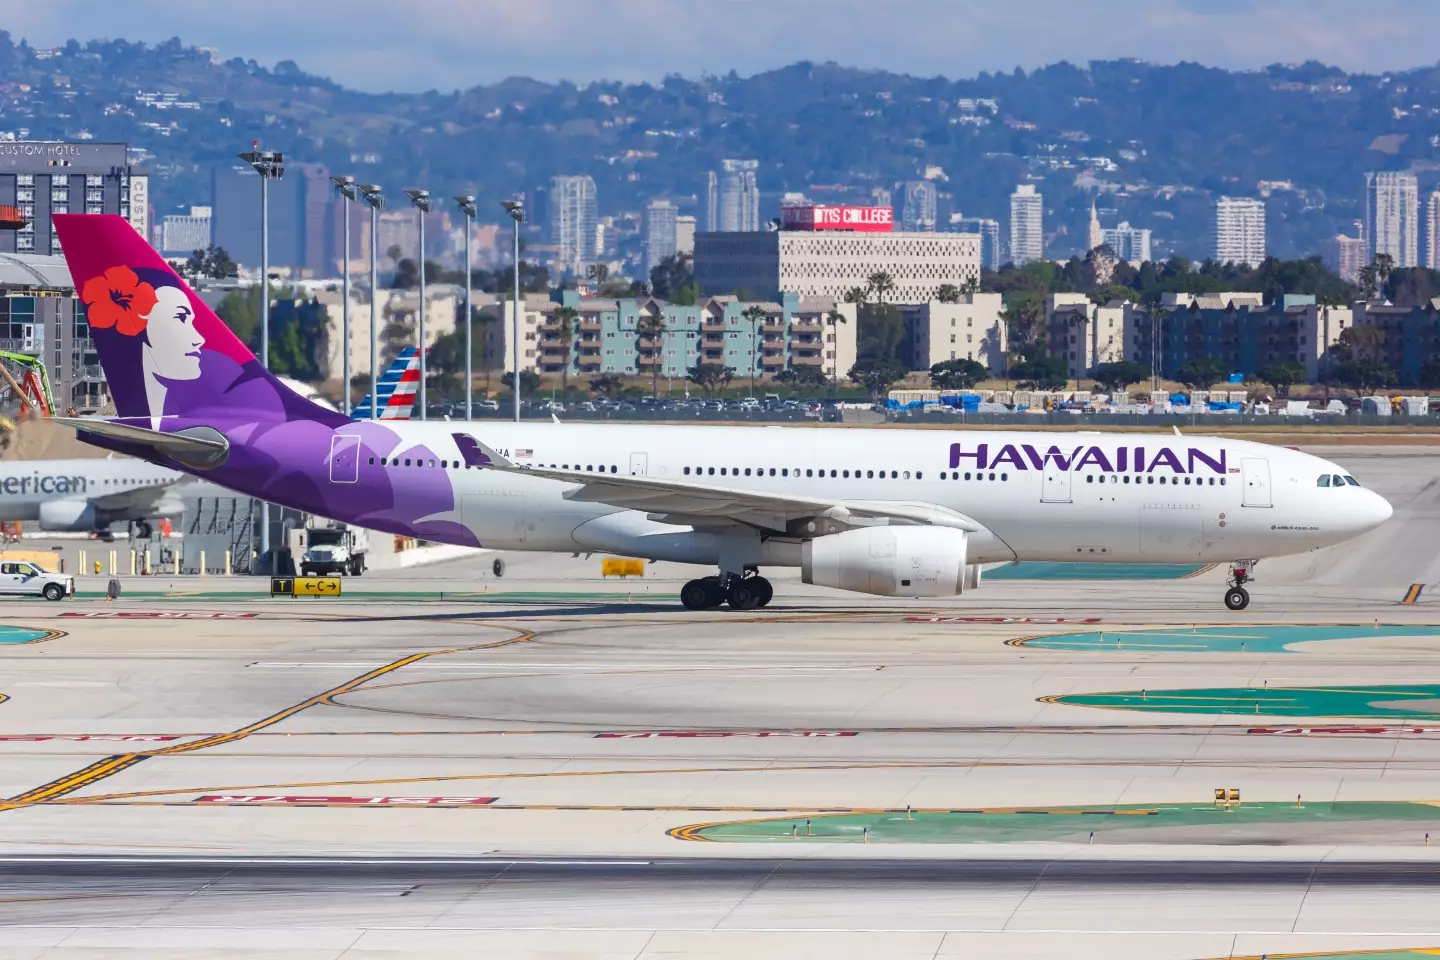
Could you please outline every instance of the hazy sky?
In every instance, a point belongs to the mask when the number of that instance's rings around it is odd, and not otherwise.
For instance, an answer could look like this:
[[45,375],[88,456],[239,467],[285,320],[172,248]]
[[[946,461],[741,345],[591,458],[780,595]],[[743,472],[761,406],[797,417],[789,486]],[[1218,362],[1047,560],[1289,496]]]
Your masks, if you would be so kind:
[[542,78],[648,80],[670,73],[752,73],[803,59],[955,77],[1055,62],[1131,56],[1162,62],[1189,60],[1233,68],[1316,59],[1354,70],[1383,71],[1433,63],[1440,57],[1433,39],[1440,34],[1440,4],[1433,0],[996,0],[465,0],[300,0],[294,3],[222,3],[198,0],[0,0],[0,26],[38,46],[103,36],[157,42],[176,35],[189,44],[219,47],[223,56],[253,58],[267,66],[289,58],[307,70],[364,90],[455,89],[519,74]]

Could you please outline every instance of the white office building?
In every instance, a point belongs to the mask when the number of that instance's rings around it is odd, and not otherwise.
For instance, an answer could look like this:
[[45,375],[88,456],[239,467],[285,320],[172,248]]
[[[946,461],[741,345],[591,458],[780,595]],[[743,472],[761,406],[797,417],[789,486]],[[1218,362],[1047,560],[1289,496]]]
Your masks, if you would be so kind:
[[1419,194],[1417,177],[1413,174],[1393,172],[1366,173],[1364,237],[1371,260],[1381,254],[1387,254],[1393,259],[1395,268],[1412,267],[1419,265]]
[[972,360],[982,363],[995,375],[1003,374],[1006,368],[1007,331],[1002,294],[996,293],[972,293],[963,295],[957,304],[933,301],[900,307],[905,326],[909,365],[913,370],[928,370],[936,364],[953,360]]
[[1214,256],[1217,262],[1239,264],[1258,267],[1266,258],[1266,210],[1262,199],[1221,197],[1216,204],[1216,240]]
[[1421,265],[1432,270],[1440,270],[1440,189],[1429,194],[1427,198],[1424,213],[1424,222],[1423,236],[1424,246],[1421,252],[1422,260]]
[[645,277],[649,277],[651,271],[665,259],[676,254],[678,250],[678,211],[674,204],[667,200],[651,200],[645,207],[645,246],[646,254]]
[[843,298],[852,288],[864,287],[875,272],[889,272],[895,285],[888,302],[899,304],[919,304],[937,300],[940,286],[951,285],[962,288],[979,281],[981,243],[979,234],[783,230],[745,233],[712,232],[696,235],[695,277],[706,296],[742,292],[753,297],[775,299],[783,290],[809,297]]
[[557,247],[557,260],[561,268],[576,274],[583,274],[586,266],[597,259],[599,248],[598,200],[595,181],[589,175],[576,176],[557,176],[552,178],[548,198],[550,221],[551,242]]
[[188,254],[208,248],[212,241],[212,208],[208,206],[192,206],[188,215],[169,215],[163,218],[161,229],[161,251],[166,254]]
[[693,256],[695,247],[695,240],[697,224],[695,216],[681,215],[676,217],[676,252]]
[[1018,266],[1043,259],[1045,250],[1043,215],[1043,196],[1036,191],[1034,185],[1024,184],[1017,187],[1010,199],[1010,260]]
[[1102,243],[1107,246],[1118,259],[1134,264],[1151,261],[1151,233],[1150,229],[1134,228],[1127,222],[1121,222],[1115,229],[1104,229],[1100,231]]
[[1003,262],[1003,250],[1001,240],[1001,226],[998,220],[979,218],[967,218],[952,214],[949,229],[955,232],[977,234],[981,236],[981,264],[983,268],[993,272],[999,270]]

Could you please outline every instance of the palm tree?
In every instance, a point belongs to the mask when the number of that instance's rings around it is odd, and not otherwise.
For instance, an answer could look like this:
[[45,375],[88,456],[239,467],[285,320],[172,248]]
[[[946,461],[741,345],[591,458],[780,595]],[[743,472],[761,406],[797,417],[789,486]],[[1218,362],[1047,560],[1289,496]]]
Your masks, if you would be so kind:
[[[822,354],[827,344],[831,338],[835,338],[837,334],[835,329],[838,324],[848,323],[846,316],[838,310],[832,310],[825,315],[825,323],[830,327],[830,333],[825,343],[822,343]],[[838,340],[835,348],[832,352],[834,354],[831,379],[832,393],[839,378],[838,371]]]
[[577,339],[577,329],[580,316],[579,311],[571,307],[561,307],[554,312],[552,319],[560,323],[555,337],[565,348],[562,363],[562,395],[568,394],[568,376],[571,360],[571,351],[572,345]]
[[661,341],[654,349],[654,353],[651,360],[652,374],[652,396],[658,396],[658,375],[663,362],[663,337],[668,334],[669,330],[661,316],[647,311],[639,318],[637,325],[637,335],[640,340],[648,339]]
[[750,322],[752,329],[751,397],[754,397],[756,382],[756,372],[761,362],[760,352],[758,348],[758,338],[759,328],[766,318],[766,310],[757,303],[746,308],[742,313],[742,319]]
[[866,303],[871,293],[870,287],[853,287],[846,291],[843,298],[847,303],[861,304]]
[[887,296],[894,293],[896,287],[892,275],[884,271],[878,271],[868,276],[868,285],[870,290],[874,295],[877,301],[882,307],[886,302]]

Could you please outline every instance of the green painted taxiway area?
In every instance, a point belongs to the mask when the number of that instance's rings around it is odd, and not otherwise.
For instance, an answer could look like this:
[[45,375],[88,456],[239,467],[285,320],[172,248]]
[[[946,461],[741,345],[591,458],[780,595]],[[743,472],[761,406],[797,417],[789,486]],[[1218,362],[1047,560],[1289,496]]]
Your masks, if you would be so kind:
[[1046,649],[1085,650],[1100,652],[1127,651],[1189,653],[1294,653],[1293,645],[1307,642],[1391,638],[1440,638],[1440,626],[1422,625],[1391,625],[1370,623],[1346,625],[1266,625],[1179,627],[1139,631],[1098,631],[1049,636],[1013,641],[1014,645]]
[[57,635],[52,631],[16,626],[0,625],[0,645],[32,643],[51,638]]
[[1175,580],[1194,575],[1205,569],[1205,565],[1169,564],[1116,564],[1073,562],[1019,562],[984,570],[983,578],[987,580]]
[[1369,720],[1440,720],[1440,685],[1431,684],[1313,687],[1235,687],[1153,690],[1049,696],[1039,699],[1045,703],[1177,714],[1232,715],[1301,718],[1363,718]]
[[1105,842],[1106,835],[1124,831],[1123,843],[1146,842],[1146,837],[1133,833],[1167,834],[1166,839],[1194,843],[1272,843],[1277,836],[1293,836],[1296,830],[1321,831],[1331,823],[1353,832],[1361,824],[1384,825],[1422,844],[1428,831],[1440,838],[1440,806],[1427,803],[1389,802],[1317,802],[1313,803],[1244,803],[1226,808],[1212,804],[1085,806],[1076,807],[932,810],[880,810],[700,824],[671,829],[670,835],[679,839],[716,842],[873,843],[918,843]]
[[1429,948],[1391,949],[1372,951],[1311,953],[1295,954],[1291,953],[1258,955],[1229,958],[1229,960],[1418,960],[1440,956],[1440,946]]

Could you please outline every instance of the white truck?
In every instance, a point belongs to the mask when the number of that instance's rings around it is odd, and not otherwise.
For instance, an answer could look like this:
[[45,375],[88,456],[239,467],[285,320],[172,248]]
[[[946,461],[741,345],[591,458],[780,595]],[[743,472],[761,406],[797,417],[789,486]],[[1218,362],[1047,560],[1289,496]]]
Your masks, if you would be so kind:
[[0,565],[0,594],[42,596],[47,600],[58,601],[74,595],[74,577],[69,575],[47,572],[34,563],[26,561],[2,561]]
[[368,535],[365,530],[338,523],[329,522],[324,525],[309,526],[305,531],[304,549],[299,566],[302,576],[349,575],[360,576],[366,568],[366,554],[368,550]]

